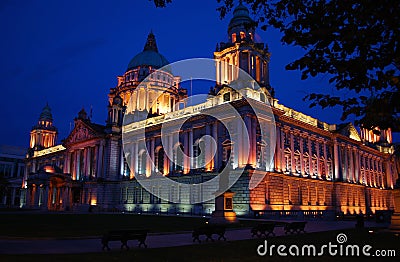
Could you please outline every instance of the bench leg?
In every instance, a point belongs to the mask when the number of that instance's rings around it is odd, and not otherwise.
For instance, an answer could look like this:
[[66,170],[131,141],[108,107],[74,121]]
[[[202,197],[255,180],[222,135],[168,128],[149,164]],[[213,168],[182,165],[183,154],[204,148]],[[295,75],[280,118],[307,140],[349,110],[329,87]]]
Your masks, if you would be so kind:
[[214,238],[213,240],[212,235],[206,235],[206,239],[207,243],[209,238],[212,242],[214,242]]
[[145,240],[139,240],[139,247],[141,247],[141,245],[144,245],[145,248],[147,248],[147,245],[145,244]]
[[193,237],[193,241],[194,243],[197,239],[198,243],[201,243],[201,240],[200,242],[199,236],[195,236]]
[[122,243],[121,246],[121,251],[125,246],[127,250],[129,250],[129,246],[127,245],[127,241],[122,240],[121,243]]
[[110,252],[110,247],[108,245],[108,241],[106,242],[107,241],[103,241],[102,244],[103,244],[102,248],[103,252],[106,248],[108,252],[109,250]]
[[266,237],[270,235],[271,234],[273,236],[275,236],[275,233],[272,231],[268,231],[268,232],[266,236]]

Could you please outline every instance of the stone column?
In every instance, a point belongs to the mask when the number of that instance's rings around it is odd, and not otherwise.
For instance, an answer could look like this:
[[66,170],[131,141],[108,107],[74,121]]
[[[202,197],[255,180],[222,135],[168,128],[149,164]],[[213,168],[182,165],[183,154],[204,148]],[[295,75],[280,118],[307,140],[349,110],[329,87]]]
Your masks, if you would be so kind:
[[194,157],[193,144],[193,134],[194,130],[192,129],[188,131],[189,135],[189,148],[190,164],[190,169],[194,169],[195,166],[194,165],[195,163],[194,162],[193,155]]
[[[237,129],[237,133],[236,136],[233,141],[233,149],[230,150],[233,151],[233,157],[234,167],[242,167],[247,163],[247,159],[245,159],[244,154],[243,152],[246,151],[249,146],[248,141],[244,141],[243,132],[246,127],[243,124],[241,119],[236,120],[238,121],[236,125]],[[243,150],[239,149],[243,148]]]
[[[390,160],[386,160],[385,163],[385,169],[386,175],[385,173],[386,178],[386,182],[388,187],[393,189],[394,188],[394,184],[395,184],[393,180],[391,169],[391,165]],[[400,215],[400,205],[399,208],[399,212],[398,212]]]
[[94,160],[92,164],[91,163],[92,167],[92,175],[96,177],[97,175],[97,169],[98,153],[98,145],[95,145],[94,150]]
[[129,161],[130,160],[129,166],[130,170],[130,179],[133,179],[137,170],[136,164],[137,160],[137,153],[136,151],[137,145],[136,143],[132,143],[131,145],[130,143],[131,152],[130,157]]
[[281,150],[282,152],[281,143],[281,133],[280,128],[277,124],[276,127],[276,141],[275,156],[275,168],[274,166],[275,171],[280,172],[282,171],[281,166]]
[[[206,142],[205,154],[205,158],[204,156],[205,162],[205,166],[204,167],[206,171],[211,171],[212,169],[212,146],[210,143],[208,146]],[[205,134],[208,136],[212,136],[211,127],[211,125],[207,123],[206,122],[205,129]]]
[[125,176],[125,168],[124,153],[123,148],[122,146],[118,146],[120,147],[120,174],[121,176]]
[[76,180],[80,180],[81,179],[80,174],[80,167],[81,169],[80,163],[81,165],[80,160],[81,150],[77,150],[76,157]]
[[26,192],[25,195],[25,205],[26,207],[30,207],[31,205],[31,199],[32,187],[28,187],[27,185],[25,192]]
[[93,168],[92,165],[91,161],[92,155],[91,157],[92,152],[91,154],[92,149],[93,148],[89,147],[87,149],[87,165],[86,174],[88,178],[91,176],[91,169]]
[[10,189],[12,190],[11,194],[11,198],[10,202],[11,206],[15,206],[15,201],[16,189],[17,188],[13,187]]
[[148,178],[151,174],[152,172],[152,168],[151,161],[152,163],[151,156],[151,143],[150,139],[145,139],[144,142],[144,148],[145,152],[144,153],[146,156],[146,168],[145,173]]
[[135,176],[136,174],[139,170],[139,150],[140,142],[135,142],[134,145],[135,145],[134,148],[134,163],[133,170]]
[[374,162],[373,166],[374,168],[373,173],[374,171],[374,183],[376,187],[379,187],[379,179],[377,177],[377,159],[378,158],[374,157],[373,162]]
[[304,176],[305,174],[305,169],[303,156],[304,152],[304,147],[303,142],[304,144],[303,138],[300,134],[299,140],[300,144],[300,162],[301,172],[300,170],[301,176]]
[[[175,135],[171,134],[169,137],[169,141],[168,142],[169,144],[168,149],[167,147],[169,157],[165,156],[167,158],[168,164],[168,168],[170,174],[173,170],[173,164],[175,160],[173,158],[173,154],[175,143],[174,145],[173,136]],[[178,135],[178,142],[179,140],[179,133]],[[179,146],[178,144],[177,146]]]
[[101,141],[98,149],[97,166],[96,170],[97,172],[97,178],[103,177],[103,163],[104,145],[104,141]]
[[354,177],[354,182],[357,183],[359,182],[360,172],[359,153],[357,148],[354,148],[353,151],[355,159]]
[[85,176],[81,179],[83,179],[87,178],[88,174],[88,168],[87,170],[88,164],[88,158],[87,156],[88,152],[88,148],[86,147],[82,150],[83,152],[83,162],[84,166],[80,168],[83,170],[83,176]]
[[353,150],[355,150],[351,147],[348,148],[349,152],[350,169],[349,176],[349,181],[352,182],[355,180],[354,177],[355,174],[354,173],[355,169],[354,164],[354,154]]
[[213,157],[212,169],[217,169],[219,159],[218,158],[219,145],[218,132],[218,123],[219,122],[215,121],[212,126],[212,135],[216,143],[216,149],[213,145],[212,150],[213,153],[215,150],[215,155]]
[[[151,137],[153,138],[150,138],[150,159],[151,157],[150,168],[153,173],[155,170],[155,166],[158,164],[153,162],[155,161],[155,138]],[[151,164],[152,161],[154,164]]]
[[43,188],[43,195],[42,204],[41,208],[47,210],[49,209],[49,185],[44,185]]
[[343,171],[342,174],[342,180],[344,181],[348,181],[348,174],[349,176],[348,167],[348,159],[347,146],[345,145],[340,147],[344,148],[343,149],[343,155],[344,157],[343,162],[344,168],[341,170]]
[[33,205],[34,207],[38,207],[39,201],[39,195],[40,193],[39,188],[36,184],[33,188]]
[[221,83],[221,75],[220,66],[221,62],[219,61],[214,62],[216,63],[216,75],[217,85]]
[[333,163],[331,164],[335,165],[333,167],[334,172],[333,175],[334,175],[333,180],[338,180],[340,179],[339,174],[339,167],[340,169],[339,162],[339,150],[338,145],[336,139],[334,139],[333,142]]
[[290,131],[290,142],[291,158],[291,170],[289,171],[293,174],[296,174],[295,168],[294,153],[294,135],[292,131]]
[[190,160],[189,149],[190,148],[189,141],[189,132],[184,132],[183,134],[184,138],[184,142],[183,140],[184,146],[183,144],[184,152],[184,166],[183,171],[184,169],[184,174],[188,174],[190,170],[191,166]]
[[[162,146],[163,146],[164,152],[163,172],[162,172],[164,175],[168,173],[169,169],[168,160],[167,154],[170,147],[171,146],[169,142],[170,142],[169,137],[170,139],[170,135],[166,135],[165,142]],[[157,162],[156,165],[158,164]]]
[[64,168],[63,172],[66,173],[70,173],[70,163],[71,153],[69,152],[68,151],[64,160],[64,166],[63,170]]
[[383,161],[379,161],[379,170],[381,177],[381,181],[382,187],[386,189],[389,186],[386,183],[383,171]]
[[312,160],[313,158],[311,144],[312,144],[311,141],[310,137],[308,135],[308,142],[307,140],[308,144],[309,162],[308,166],[309,164],[309,173],[311,177],[313,174],[313,169]]
[[257,161],[257,123],[255,118],[252,117],[250,118],[251,122],[251,127],[250,131],[251,135],[251,148],[250,146],[251,151],[250,152],[251,160],[250,164],[254,167],[256,167]]
[[320,144],[318,140],[316,140],[316,151],[317,159],[316,163],[317,167],[317,178],[321,178],[321,173],[322,171],[320,167]]
[[285,147],[285,138],[284,140],[285,136],[284,134],[286,134],[284,130],[281,129],[280,135],[281,137],[280,144],[281,142],[281,148],[280,152],[281,158],[281,170],[282,172],[286,170],[285,163],[286,162],[285,157],[284,151]]
[[323,142],[323,147],[324,161],[325,177],[327,178],[329,176],[329,172],[327,164],[328,159],[327,156],[327,144],[325,140]]

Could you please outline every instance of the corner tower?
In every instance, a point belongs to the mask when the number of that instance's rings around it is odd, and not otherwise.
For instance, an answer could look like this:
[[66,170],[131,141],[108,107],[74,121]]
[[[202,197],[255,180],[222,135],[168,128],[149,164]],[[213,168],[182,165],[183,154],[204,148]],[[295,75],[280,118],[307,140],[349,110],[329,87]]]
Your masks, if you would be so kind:
[[216,77],[218,86],[229,84],[239,78],[239,73],[236,68],[238,67],[248,73],[252,78],[256,80],[258,84],[261,88],[266,88],[273,96],[273,92],[269,82],[269,68],[270,54],[268,51],[268,46],[263,43],[259,43],[255,42],[255,32],[256,24],[250,17],[248,8],[241,3],[233,10],[233,16],[229,23],[228,30],[228,36],[229,42],[222,42],[218,45],[214,53],[214,57],[217,61]]
[[30,149],[35,150],[40,150],[54,146],[56,141],[57,133],[58,133],[56,127],[53,126],[53,119],[51,109],[47,103],[41,113],[37,124],[32,129],[30,133]]

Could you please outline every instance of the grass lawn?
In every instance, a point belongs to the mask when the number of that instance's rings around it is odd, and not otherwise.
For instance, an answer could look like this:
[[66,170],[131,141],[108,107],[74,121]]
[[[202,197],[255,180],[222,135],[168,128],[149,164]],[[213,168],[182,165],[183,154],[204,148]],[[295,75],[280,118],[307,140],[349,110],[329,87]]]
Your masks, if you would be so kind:
[[[364,261],[367,257],[349,257],[339,256],[307,257],[295,258],[291,256],[284,257],[280,257],[276,255],[272,257],[267,256],[261,257],[257,255],[256,248],[265,241],[258,239],[240,241],[197,244],[191,246],[151,249],[138,249],[97,253],[56,255],[32,255],[26,256],[16,255],[0,255],[0,261],[55,261],[59,262],[66,261],[94,261],[98,262],[107,261],[241,261],[289,261],[298,260],[327,261],[340,261],[344,260],[359,261]],[[345,233],[347,236],[347,244],[357,244],[361,246],[365,244],[369,244],[373,247],[370,251],[371,254],[377,249],[396,249],[397,259],[392,257],[379,258],[380,261],[399,261],[400,251],[400,238],[391,234],[383,233],[371,234],[366,231],[347,230],[343,231],[336,231],[313,233],[283,237],[278,237],[268,238],[268,245],[276,245],[285,244],[288,246],[295,244],[299,246],[306,244],[313,244],[319,247],[330,242],[337,244],[336,237],[338,233]],[[375,256],[374,261],[379,260]]]
[[[37,238],[48,237],[56,237],[60,238],[65,237],[94,236],[102,235],[106,231],[118,229],[146,228],[153,232],[165,232],[188,231],[205,223],[209,219],[200,217],[163,216],[145,215],[121,214],[61,214],[53,213],[36,214],[20,212],[22,213],[4,214],[0,214],[0,237],[8,236],[9,237],[33,237]],[[256,222],[248,221],[235,226],[243,227],[250,226]]]

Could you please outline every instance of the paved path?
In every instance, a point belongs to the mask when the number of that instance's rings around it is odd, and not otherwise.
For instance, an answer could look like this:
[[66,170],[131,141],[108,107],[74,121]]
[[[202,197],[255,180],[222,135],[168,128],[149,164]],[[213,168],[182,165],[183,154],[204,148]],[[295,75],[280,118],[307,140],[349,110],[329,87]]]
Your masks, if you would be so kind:
[[[87,238],[85,239],[66,239],[62,240],[58,239],[0,239],[0,254],[55,254],[76,253],[101,252],[101,244],[99,238]],[[191,233],[186,233],[160,234],[149,234],[146,241],[148,248],[154,248],[193,245]],[[355,221],[308,221],[306,228],[306,232],[317,232],[331,230],[336,230],[354,228]],[[233,229],[227,231],[225,235],[228,241],[251,239],[250,229]],[[120,249],[120,242],[114,241],[109,243],[110,249]],[[283,228],[279,227],[274,230],[277,236],[284,235]],[[365,227],[383,226],[382,224],[378,224],[371,222],[366,222]],[[136,248],[136,241],[129,241],[128,244],[132,247]],[[204,235],[201,239],[204,240]]]

